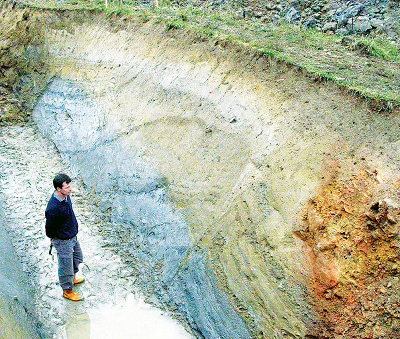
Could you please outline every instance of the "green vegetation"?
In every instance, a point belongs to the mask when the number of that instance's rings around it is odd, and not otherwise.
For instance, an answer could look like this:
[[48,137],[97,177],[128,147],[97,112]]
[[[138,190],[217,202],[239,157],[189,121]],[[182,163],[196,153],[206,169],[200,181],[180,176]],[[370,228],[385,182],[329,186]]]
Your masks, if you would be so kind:
[[374,38],[364,37],[360,37],[354,45],[354,50],[366,49],[366,53],[372,56],[379,57],[384,59],[400,62],[400,44],[392,44],[389,40],[382,36],[379,36]]
[[358,36],[345,37],[325,34],[315,29],[305,31],[302,27],[286,24],[276,25],[244,20],[236,17],[231,13],[219,11],[207,11],[191,7],[179,8],[172,7],[168,0],[161,0],[146,6],[135,4],[131,2],[88,0],[66,0],[62,1],[52,0],[25,0],[24,2],[32,6],[43,8],[72,9],[76,10],[93,9],[104,11],[108,14],[139,16],[143,21],[154,20],[165,23],[167,30],[174,29],[187,29],[204,34],[213,40],[227,39],[245,44],[267,54],[305,70],[311,75],[332,80],[336,83],[374,101],[383,101],[387,107],[400,106],[400,45],[391,43],[385,36],[368,37]]

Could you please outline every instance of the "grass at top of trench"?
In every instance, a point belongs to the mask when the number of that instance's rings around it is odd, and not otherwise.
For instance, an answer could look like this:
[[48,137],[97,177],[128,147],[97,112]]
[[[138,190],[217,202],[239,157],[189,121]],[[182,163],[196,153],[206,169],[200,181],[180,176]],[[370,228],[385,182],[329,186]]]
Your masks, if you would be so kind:
[[[340,85],[359,93],[366,98],[389,102],[389,107],[400,106],[400,92],[397,85],[387,84],[387,78],[394,78],[393,83],[400,83],[400,44],[392,44],[383,34],[374,37],[360,36],[351,36],[347,50],[353,57],[346,59],[345,55],[341,61],[342,65],[335,70],[331,67],[335,62],[326,58],[322,61],[318,59],[318,51],[333,51],[343,38],[343,36],[326,34],[314,29],[306,30],[299,26],[285,23],[275,24],[247,20],[235,16],[232,12],[224,11],[208,11],[198,8],[190,7],[175,7],[167,0],[158,0],[158,8],[154,2],[146,4],[137,4],[127,1],[107,1],[107,8],[105,0],[19,0],[34,7],[46,8],[80,10],[95,9],[103,11],[109,15],[131,15],[139,17],[144,21],[152,20],[165,23],[167,30],[186,28],[207,35],[211,40],[228,39],[246,44],[287,63],[301,68],[314,75],[329,79]],[[356,51],[361,51],[365,56],[391,62],[397,71],[389,70],[383,75],[376,72],[376,78],[371,80],[374,74],[369,77],[364,76],[364,72],[373,72],[373,70],[360,68],[353,74],[345,70],[347,61],[350,70]],[[307,59],[300,57],[300,53],[307,54],[307,51],[315,57]]]

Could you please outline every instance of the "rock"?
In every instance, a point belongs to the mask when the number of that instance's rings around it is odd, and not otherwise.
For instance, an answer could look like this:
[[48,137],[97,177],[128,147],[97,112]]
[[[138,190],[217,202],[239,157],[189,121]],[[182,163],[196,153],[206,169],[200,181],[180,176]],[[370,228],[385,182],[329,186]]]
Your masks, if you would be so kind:
[[360,3],[357,3],[351,6],[343,12],[343,15],[348,18],[354,17],[360,15],[361,12],[365,9],[364,5]]
[[385,21],[380,19],[374,18],[373,17],[370,21],[370,23],[373,29],[374,28],[380,28],[384,27],[385,23]]
[[324,32],[331,31],[335,31],[337,27],[337,23],[335,22],[328,22],[322,27],[322,31]]
[[371,25],[368,17],[366,16],[361,16],[357,18],[356,18],[352,24],[352,31],[357,33],[360,34],[365,34],[372,30],[372,26]]
[[12,39],[1,39],[0,42],[0,50],[5,50],[10,48],[13,44],[14,43],[10,40]]
[[397,223],[397,220],[395,216],[391,214],[388,214],[387,216],[387,220],[390,222],[388,223],[395,224]]
[[270,11],[276,9],[275,3],[274,5],[272,2],[270,2],[265,5],[266,10]]
[[339,280],[339,269],[336,262],[333,260],[328,259],[321,255],[315,258],[312,264],[315,271],[318,272],[317,279],[320,283],[322,288],[323,285],[326,289],[331,288],[337,285]]
[[337,27],[340,28],[346,26],[348,22],[348,18],[347,18],[343,16],[339,17],[339,18],[337,22]]
[[272,20],[273,22],[277,22],[281,20],[279,19],[281,19],[279,15],[275,14],[274,16],[273,14]]
[[213,6],[220,6],[224,4],[225,0],[216,0],[218,1],[214,1],[210,4]]
[[305,29],[308,29],[313,28],[317,25],[318,21],[315,17],[312,16],[308,18],[303,25]]
[[335,16],[336,12],[335,10],[331,10],[326,14],[326,18],[328,21],[332,21],[335,20]]
[[107,198],[102,198],[104,199],[101,199],[99,206],[99,208],[103,213],[112,208],[112,202],[111,200]]
[[370,19],[377,19],[384,20],[384,15],[380,13],[373,12],[369,14]]
[[346,28],[341,28],[337,30],[336,30],[335,34],[338,35],[345,35],[349,34],[349,30]]
[[346,9],[342,12],[337,13],[337,18],[338,28],[341,28],[347,25],[349,21],[349,19],[359,15],[365,8],[363,4],[359,3],[356,4]]
[[234,18],[238,20],[243,19],[243,18],[245,15],[244,10],[239,10],[234,13]]
[[294,23],[300,20],[301,17],[299,12],[293,7],[291,7],[285,16],[285,20],[290,23]]

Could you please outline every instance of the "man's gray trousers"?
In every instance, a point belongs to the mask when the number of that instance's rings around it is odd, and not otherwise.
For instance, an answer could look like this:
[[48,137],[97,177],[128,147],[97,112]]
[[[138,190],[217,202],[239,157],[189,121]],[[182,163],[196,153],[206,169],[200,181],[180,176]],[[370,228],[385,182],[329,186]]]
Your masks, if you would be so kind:
[[58,272],[59,280],[60,284],[63,289],[73,289],[73,282],[74,274],[79,271],[79,264],[83,262],[83,256],[81,248],[76,236],[72,238],[65,240],[57,239],[53,239],[53,244],[57,251],[58,263]]

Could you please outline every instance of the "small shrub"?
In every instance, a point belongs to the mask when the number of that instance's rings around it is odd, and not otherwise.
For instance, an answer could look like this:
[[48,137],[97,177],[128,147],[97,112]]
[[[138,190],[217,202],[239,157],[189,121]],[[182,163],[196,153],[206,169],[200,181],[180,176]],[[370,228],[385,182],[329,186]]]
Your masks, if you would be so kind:
[[166,27],[167,31],[176,29],[180,29],[184,28],[184,27],[183,23],[180,22],[176,20],[172,21],[167,21],[166,23]]
[[142,22],[146,23],[147,22],[151,19],[151,16],[149,14],[145,13],[140,13],[138,16]]

